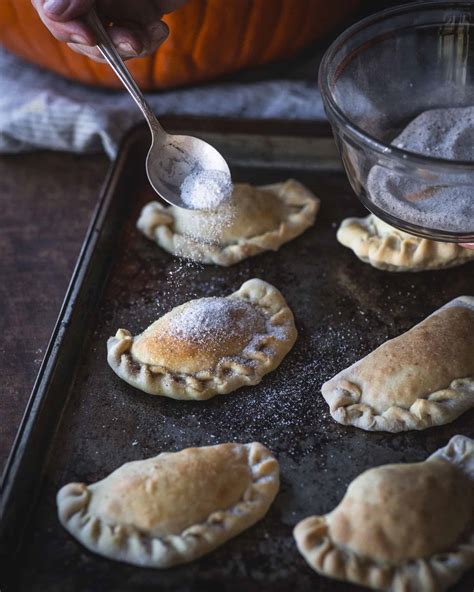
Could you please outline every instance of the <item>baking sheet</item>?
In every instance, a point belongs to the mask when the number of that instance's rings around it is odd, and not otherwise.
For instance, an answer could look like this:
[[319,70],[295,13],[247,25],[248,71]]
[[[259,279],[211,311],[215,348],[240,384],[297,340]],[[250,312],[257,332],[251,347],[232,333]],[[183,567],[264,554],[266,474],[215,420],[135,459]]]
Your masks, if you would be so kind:
[[[165,253],[134,228],[141,207],[154,197],[144,177],[142,158],[149,136],[143,127],[126,142],[112,178],[121,178],[96,222],[97,234],[108,234],[108,241],[98,243],[81,264],[86,268],[93,253],[97,264],[94,273],[76,279],[90,284],[91,297],[83,309],[86,338],[74,346],[75,355],[62,370],[61,382],[50,376],[50,394],[63,413],[47,455],[43,449],[43,480],[36,480],[38,497],[19,549],[13,553],[3,591],[174,591],[294,591],[349,592],[360,588],[321,577],[311,571],[297,551],[291,532],[295,524],[307,515],[329,512],[340,500],[351,480],[367,468],[387,463],[421,461],[457,433],[474,437],[473,411],[446,426],[401,434],[368,433],[334,423],[320,394],[321,383],[386,340],[399,334],[454,297],[474,292],[472,263],[456,269],[415,274],[380,272],[357,260],[351,251],[336,243],[336,227],[344,217],[364,214],[340,168],[326,129],[298,135],[300,154],[285,161],[285,137],[276,139],[264,129],[249,135],[215,129],[213,140],[231,163],[234,180],[265,184],[293,177],[304,183],[323,200],[315,226],[276,253],[266,253],[229,268],[188,264]],[[144,569],[109,561],[86,551],[60,526],[56,516],[55,497],[58,488],[71,481],[96,482],[123,463],[182,448],[231,441],[248,442],[261,441],[275,453],[281,466],[281,491],[265,519],[204,558],[188,565],[166,570]],[[106,364],[106,341],[120,326],[136,334],[173,307],[194,297],[229,294],[253,276],[266,280],[281,290],[295,315],[299,336],[296,345],[276,371],[266,376],[261,384],[203,402],[182,402],[146,395],[122,382]],[[458,592],[474,589],[474,574],[467,575],[452,590]],[[93,292],[99,278],[107,278],[100,298]],[[26,493],[16,478],[8,494]],[[34,501],[36,488],[26,494]]]

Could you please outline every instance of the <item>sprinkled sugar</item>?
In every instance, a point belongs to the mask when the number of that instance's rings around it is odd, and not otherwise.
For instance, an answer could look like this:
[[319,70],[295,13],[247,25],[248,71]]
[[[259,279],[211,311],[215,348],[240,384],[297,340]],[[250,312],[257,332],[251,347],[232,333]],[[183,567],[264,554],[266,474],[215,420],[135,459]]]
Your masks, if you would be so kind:
[[224,171],[211,169],[204,169],[200,168],[186,177],[181,185],[181,198],[184,204],[192,209],[203,210],[214,210],[222,203],[230,198],[233,187],[230,175]]
[[198,342],[219,341],[230,334],[238,336],[244,336],[254,327],[258,329],[262,324],[262,318],[258,311],[251,305],[240,300],[217,297],[209,297],[190,302],[177,316],[170,321],[169,332],[178,338]]

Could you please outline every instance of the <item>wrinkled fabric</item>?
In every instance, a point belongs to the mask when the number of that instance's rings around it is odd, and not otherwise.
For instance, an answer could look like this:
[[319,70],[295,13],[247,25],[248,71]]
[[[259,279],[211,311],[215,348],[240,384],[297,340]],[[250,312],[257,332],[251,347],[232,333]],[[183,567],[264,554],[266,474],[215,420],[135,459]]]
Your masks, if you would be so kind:
[[[140,112],[127,92],[94,88],[70,81],[26,62],[0,48],[0,153],[13,153],[42,149],[50,149],[80,153],[91,153],[104,151],[113,159],[123,134],[135,124],[143,120]],[[322,103],[315,81],[316,76],[313,70],[309,79],[299,80],[278,79],[255,82],[225,83],[214,83],[192,88],[146,94],[157,115],[185,115],[221,117],[300,119],[324,120]]]

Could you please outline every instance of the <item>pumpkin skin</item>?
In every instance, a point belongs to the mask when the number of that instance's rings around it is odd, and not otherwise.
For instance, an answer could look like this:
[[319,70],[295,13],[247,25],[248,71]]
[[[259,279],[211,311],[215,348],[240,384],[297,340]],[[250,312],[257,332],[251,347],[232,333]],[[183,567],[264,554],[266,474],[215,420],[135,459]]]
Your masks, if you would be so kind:
[[[161,89],[200,82],[250,66],[260,65],[276,59],[289,57],[324,35],[359,6],[360,0],[252,0],[189,0],[181,9],[163,17],[170,28],[169,38],[153,56],[128,61],[128,67],[142,89]],[[0,44],[27,60],[69,78],[90,84],[120,89],[120,83],[107,64],[97,63],[72,51],[66,44],[56,40],[43,25],[29,0],[0,0]]]

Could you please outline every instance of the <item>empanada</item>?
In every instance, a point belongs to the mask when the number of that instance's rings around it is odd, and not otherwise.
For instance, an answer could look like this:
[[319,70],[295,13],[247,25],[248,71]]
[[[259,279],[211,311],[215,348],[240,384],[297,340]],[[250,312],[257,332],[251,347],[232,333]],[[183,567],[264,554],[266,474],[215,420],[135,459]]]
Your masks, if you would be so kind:
[[56,496],[60,522],[76,539],[90,550],[109,558],[141,566],[163,568],[191,561],[209,552],[257,522],[266,514],[279,489],[279,464],[267,448],[258,443],[245,444],[227,443],[214,446],[185,449],[175,453],[164,453],[149,459],[126,463],[102,480],[91,485],[71,483],[63,487]]
[[230,200],[214,211],[199,211],[163,206],[157,202],[151,202],[144,207],[136,226],[149,238],[156,241],[160,247],[173,254],[203,263],[228,266],[267,250],[277,251],[282,245],[298,236],[314,223],[319,206],[319,200],[300,183],[294,180],[289,180],[285,182],[261,187],[255,187],[248,184],[236,184]]
[[453,300],[407,332],[383,344],[364,358],[338,374],[322,386],[322,393],[329,406],[332,417],[340,423],[370,430],[397,432],[414,429],[418,430],[447,423],[474,406],[474,297],[464,296]]
[[371,469],[358,476],[349,486],[340,504],[330,514],[308,517],[295,527],[294,536],[299,550],[309,565],[320,574],[337,579],[356,583],[378,590],[393,592],[441,592],[459,579],[464,572],[474,565],[474,533],[473,518],[474,496],[474,441],[464,436],[454,436],[446,446],[433,454],[424,462],[413,464],[393,464]]
[[364,218],[347,218],[341,224],[337,233],[337,239],[343,245],[353,250],[358,258],[374,267],[384,270],[393,271],[420,271],[446,268],[460,265],[470,261],[474,260],[474,251],[466,249],[454,243],[434,241],[412,235],[397,229],[385,223],[374,215],[370,215]]
[[242,386],[258,384],[265,374],[275,369],[292,347],[297,336],[293,315],[280,292],[268,283],[258,279],[253,279],[244,283],[238,291],[227,297],[204,298],[193,300],[175,308],[155,322],[140,335],[134,337],[127,331],[121,328],[107,343],[109,365],[123,380],[147,393],[166,396],[176,399],[205,400],[217,394],[227,394]]

